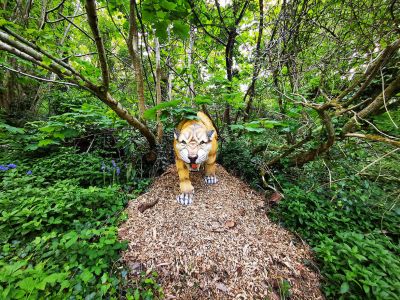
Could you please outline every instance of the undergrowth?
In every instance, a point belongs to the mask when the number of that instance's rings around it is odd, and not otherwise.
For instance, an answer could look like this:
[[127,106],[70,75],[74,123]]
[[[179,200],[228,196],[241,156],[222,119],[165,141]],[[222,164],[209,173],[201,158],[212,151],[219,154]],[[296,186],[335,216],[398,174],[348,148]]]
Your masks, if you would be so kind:
[[3,153],[0,158],[0,225],[0,299],[121,299],[155,299],[162,296],[162,291],[152,274],[142,274],[142,280],[134,284],[128,282],[128,270],[120,260],[120,251],[126,249],[127,244],[118,240],[117,231],[118,225],[125,217],[123,211],[128,199],[128,194],[124,191],[128,185],[136,187],[132,195],[140,193],[148,184],[148,180],[128,182],[124,179],[126,169],[123,163],[110,159],[105,159],[98,153],[78,153],[70,148],[64,148],[47,156],[35,157]]
[[[327,299],[397,299],[400,294],[400,248],[399,244],[400,208],[398,203],[400,191],[396,180],[400,175],[396,167],[400,158],[397,154],[376,162],[367,159],[372,151],[377,159],[388,149],[371,148],[361,145],[342,143],[327,156],[307,165],[302,169],[290,168],[274,171],[267,182],[282,191],[285,197],[270,211],[269,216],[300,236],[310,244],[314,251],[319,270],[323,276],[323,290]],[[262,156],[252,156],[247,142],[239,139],[231,142],[235,146],[222,149],[224,157],[220,160],[227,169],[231,170],[258,188],[263,186],[260,177],[260,171]]]

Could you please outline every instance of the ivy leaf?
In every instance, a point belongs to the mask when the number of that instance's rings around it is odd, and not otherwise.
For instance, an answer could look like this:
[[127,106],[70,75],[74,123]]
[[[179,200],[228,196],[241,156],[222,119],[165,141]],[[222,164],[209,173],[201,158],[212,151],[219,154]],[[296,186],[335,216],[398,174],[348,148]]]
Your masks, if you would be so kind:
[[83,281],[86,283],[92,279],[93,278],[93,274],[87,269],[86,269],[81,273],[80,277],[82,280]]
[[343,282],[340,288],[340,293],[343,294],[348,292],[349,290],[349,283],[347,282]]

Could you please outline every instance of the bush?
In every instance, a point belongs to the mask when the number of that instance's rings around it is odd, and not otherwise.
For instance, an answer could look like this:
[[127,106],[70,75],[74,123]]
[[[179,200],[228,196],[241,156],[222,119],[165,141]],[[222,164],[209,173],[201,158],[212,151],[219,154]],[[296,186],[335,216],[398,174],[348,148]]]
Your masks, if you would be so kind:
[[324,292],[329,299],[396,299],[396,295],[400,295],[399,273],[400,265],[398,257],[400,253],[398,229],[400,225],[400,212],[396,207],[396,203],[387,203],[384,196],[389,197],[390,191],[382,188],[379,184],[358,178],[354,178],[332,185],[332,189],[320,187],[312,189],[317,183],[319,176],[309,174],[295,183],[280,181],[284,186],[284,192],[286,196],[270,214],[273,220],[280,222],[290,230],[298,232],[314,249],[324,280]]
[[260,175],[258,164],[258,158],[252,154],[250,145],[243,140],[238,139],[234,141],[229,141],[221,143],[218,155],[218,162],[224,166],[228,170],[234,174],[246,180],[251,186],[256,187],[260,184]]
[[315,249],[317,255],[323,262],[323,266],[322,271],[328,282],[325,288],[326,295],[336,298],[338,293],[343,295],[339,299],[396,299],[400,294],[400,265],[397,254],[387,249],[392,247],[391,241],[380,233],[370,234],[363,234],[352,232],[339,232],[334,238],[324,237]]
[[[64,153],[54,153],[47,157],[27,159],[23,157],[17,158],[4,154],[0,161],[3,167],[0,173],[0,299],[98,299],[102,298],[113,299],[121,298],[122,294],[132,298],[137,294],[141,297],[150,294],[154,291],[154,295],[162,295],[162,291],[153,278],[146,278],[136,286],[127,282],[127,268],[119,262],[121,250],[126,249],[126,243],[118,241],[117,226],[124,217],[123,212],[128,198],[119,185],[111,185],[118,166],[114,163],[105,164],[105,170],[101,171],[103,159],[95,153],[81,155],[70,149],[64,149]],[[145,188],[149,181],[138,181],[137,187]]]
[[[398,155],[394,155],[378,162],[367,152],[372,150],[363,144],[359,145],[341,143],[332,149],[328,156],[311,162],[302,168],[284,168],[266,180],[272,185],[279,187],[285,196],[270,212],[271,219],[296,232],[314,248],[319,267],[324,278],[323,290],[328,299],[397,299],[400,294],[400,265],[399,260],[400,248],[399,243],[400,211],[396,198],[399,193],[398,185],[394,179],[398,178]],[[263,157],[264,153],[252,154],[255,142],[239,138],[234,141],[225,142],[219,154],[219,161],[229,170],[240,176],[254,186],[259,186],[259,172],[262,162],[269,159]],[[377,154],[377,158],[387,152],[386,148],[377,146],[373,149]],[[367,164],[369,166],[364,177],[354,175],[359,170],[363,169]],[[263,144],[273,145],[273,140],[266,139]],[[273,150],[269,149],[265,155],[269,155]],[[343,149],[347,151],[343,157]]]

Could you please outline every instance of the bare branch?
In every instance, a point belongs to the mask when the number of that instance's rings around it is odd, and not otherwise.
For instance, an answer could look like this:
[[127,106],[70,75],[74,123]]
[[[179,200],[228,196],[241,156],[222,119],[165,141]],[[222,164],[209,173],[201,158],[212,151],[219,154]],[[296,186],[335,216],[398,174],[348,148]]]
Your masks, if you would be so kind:
[[[79,80],[80,78],[58,64],[59,60],[55,61],[50,58],[50,63],[44,63],[45,56],[34,49],[20,42],[10,39],[10,36],[0,30],[0,50],[4,50],[26,61],[28,61],[40,67],[56,74],[61,78],[65,78],[70,82],[90,92],[107,105],[122,119],[126,121],[135,128],[138,129],[147,140],[151,149],[154,149],[156,145],[156,141],[155,137],[145,125],[133,116],[122,106],[120,102],[116,101],[110,94],[100,87],[87,80],[83,82]],[[44,52],[42,49],[40,52]]]
[[306,137],[290,147],[281,154],[276,156],[266,163],[266,166],[271,166],[276,164],[281,161],[281,159],[286,157],[302,146],[306,143],[311,140],[312,136],[310,132]]
[[244,103],[249,94],[249,99],[246,105],[244,117],[244,122],[248,118],[252,107],[252,103],[255,95],[255,85],[260,71],[261,57],[261,44],[264,24],[263,23],[264,19],[264,15],[263,0],[259,0],[259,19],[260,17],[258,28],[258,34],[257,38],[255,56],[254,60],[253,73],[252,80],[248,88],[244,97]]
[[235,21],[235,25],[238,26],[243,17],[248,5],[249,5],[249,0],[246,0],[245,4],[244,4],[238,17]]
[[13,54],[22,59],[33,63],[51,72],[53,72],[62,77],[66,75],[72,76],[72,74],[65,70],[64,75],[60,68],[56,64],[52,63],[48,65],[43,63],[43,57],[38,53],[31,49],[24,47],[19,48],[18,46],[25,46],[15,41],[15,45],[7,43],[7,41],[2,40],[2,32],[0,32],[0,50],[4,50],[12,54]]
[[82,29],[70,20],[65,16],[60,13],[59,14],[59,15],[73,26],[76,28],[87,37],[94,42],[95,42],[94,38],[90,36],[87,32]]
[[223,27],[221,28],[225,29],[225,30],[229,35],[229,31],[222,16],[222,15],[219,2],[220,1],[216,0],[214,1],[217,8],[218,13],[221,24],[223,24]]
[[344,135],[346,136],[344,137],[355,137],[369,140],[377,142],[381,142],[389,144],[400,148],[400,141],[395,141],[391,139],[377,135],[368,134],[354,133],[348,133]]
[[119,27],[115,22],[114,17],[113,19],[112,12],[111,12],[108,4],[108,0],[107,2],[107,6],[106,6],[108,14],[109,15],[114,26],[118,31],[125,41],[126,43],[127,41],[127,39],[125,35]]
[[60,3],[53,8],[51,9],[46,11],[46,15],[58,9],[64,4],[65,0],[62,0]]
[[35,76],[33,75],[22,72],[6,66],[2,64],[0,64],[0,66],[8,70],[21,75],[32,78],[37,80],[46,82],[50,83],[54,83],[59,84],[71,86],[78,87],[80,86],[78,84],[60,81],[52,80]]
[[292,165],[301,166],[308,162],[313,160],[314,158],[327,151],[328,151],[335,141],[335,133],[331,118],[326,110],[320,110],[316,109],[317,112],[327,132],[327,140],[319,145],[317,148],[312,149],[308,151],[302,152],[296,155],[292,161]]
[[[160,50],[160,46],[159,41],[157,37],[155,37],[155,42],[156,62],[156,102],[158,106],[162,101],[161,82],[161,65],[160,60],[161,62],[160,56],[161,58]],[[161,110],[157,111],[157,139],[159,143],[161,143],[163,134],[163,126],[161,120]]]

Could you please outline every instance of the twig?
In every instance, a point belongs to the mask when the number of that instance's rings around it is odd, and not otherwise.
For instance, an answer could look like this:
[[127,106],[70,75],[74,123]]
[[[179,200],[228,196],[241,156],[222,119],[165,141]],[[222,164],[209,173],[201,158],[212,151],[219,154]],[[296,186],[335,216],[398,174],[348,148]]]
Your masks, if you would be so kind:
[[332,185],[332,175],[330,170],[325,161],[325,159],[321,160],[323,161],[323,163],[327,169],[328,170],[329,178],[329,186],[331,189]]
[[369,164],[356,174],[358,175],[360,174],[368,168],[381,160],[387,156],[388,156],[397,151],[400,150],[400,148],[397,148],[393,150],[380,157]]
[[8,70],[16,73],[25,76],[41,81],[60,84],[72,86],[79,87],[77,84],[67,82],[52,80],[35,76],[33,75],[22,72],[6,66],[2,64],[0,64],[0,66]]
[[95,139],[96,139],[96,135],[95,135],[90,144],[86,152],[87,154],[89,152],[92,146]]
[[391,121],[396,128],[398,128],[397,124],[394,122],[387,108],[386,102],[385,91],[384,76],[383,78],[382,68],[380,69],[382,84],[382,90],[384,106],[387,113]]

